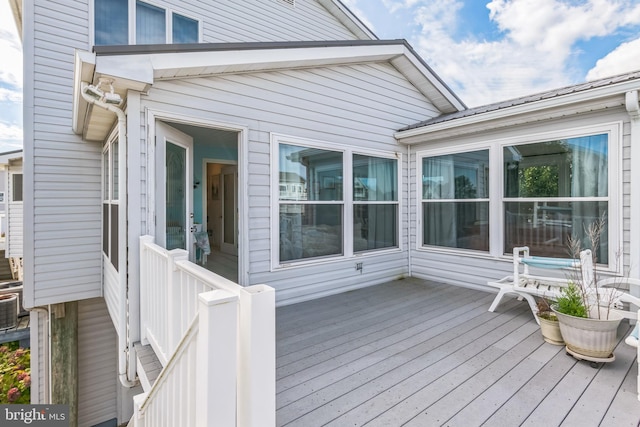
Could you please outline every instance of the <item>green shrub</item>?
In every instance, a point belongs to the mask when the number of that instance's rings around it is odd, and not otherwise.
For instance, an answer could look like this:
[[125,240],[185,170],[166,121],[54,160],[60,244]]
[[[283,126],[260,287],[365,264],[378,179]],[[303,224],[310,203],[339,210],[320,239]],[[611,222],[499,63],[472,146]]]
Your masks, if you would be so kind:
[[14,403],[17,404],[30,404],[30,387],[31,383],[30,366],[30,350],[21,348],[16,343],[0,344],[0,404]]
[[587,318],[588,316],[588,311],[583,301],[582,294],[579,288],[574,283],[570,283],[567,287],[561,289],[561,295],[557,298],[555,308],[558,312],[572,316]]

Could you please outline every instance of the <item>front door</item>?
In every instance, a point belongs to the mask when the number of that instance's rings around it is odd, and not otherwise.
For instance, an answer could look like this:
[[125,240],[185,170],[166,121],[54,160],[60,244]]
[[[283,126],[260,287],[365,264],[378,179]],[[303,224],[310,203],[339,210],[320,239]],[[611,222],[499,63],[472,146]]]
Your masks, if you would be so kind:
[[164,123],[157,122],[156,127],[156,239],[157,243],[169,250],[178,248],[187,250],[190,254],[190,259],[193,259],[194,248],[191,230],[193,223],[192,185],[193,179],[193,141],[191,137]]
[[238,210],[237,195],[237,165],[224,167],[222,170],[221,179],[221,187],[222,193],[221,197],[222,203],[222,224],[221,251],[228,254],[237,255],[237,251],[238,247],[237,242],[238,227],[237,225],[238,221],[237,214]]

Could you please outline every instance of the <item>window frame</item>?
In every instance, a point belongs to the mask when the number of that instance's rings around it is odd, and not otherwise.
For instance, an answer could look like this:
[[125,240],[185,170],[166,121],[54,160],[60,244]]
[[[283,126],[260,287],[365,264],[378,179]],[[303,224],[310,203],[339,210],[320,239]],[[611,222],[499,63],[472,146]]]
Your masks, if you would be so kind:
[[[456,253],[473,254],[483,256],[489,254],[491,250],[493,224],[492,223],[492,192],[495,186],[495,179],[492,164],[495,148],[491,145],[487,143],[474,143],[463,147],[449,148],[441,148],[429,150],[421,150],[416,152],[416,249],[423,251],[436,251]],[[489,181],[488,198],[460,199],[426,199],[427,203],[430,200],[434,203],[457,202],[489,202],[489,252],[485,251],[462,248],[455,248],[432,245],[425,245],[424,240],[424,223],[423,225],[424,211],[423,204],[425,201],[422,190],[423,186],[422,180],[423,172],[423,159],[426,158],[467,153],[481,151],[488,151],[489,159],[489,172],[488,177]]]
[[[128,35],[127,39],[129,45],[133,45],[137,44],[136,39],[136,18],[137,2],[140,1],[147,4],[164,10],[165,14],[165,44],[173,44],[173,18],[174,14],[196,21],[198,25],[197,38],[196,43],[202,43],[203,37],[203,20],[193,15],[182,12],[184,11],[179,12],[175,9],[170,7],[159,5],[156,1],[138,0],[127,0],[128,4],[127,10],[128,16]],[[91,46],[96,46],[95,41],[95,0],[90,1],[90,34]]]
[[[504,158],[503,151],[505,147],[514,145],[540,143],[556,140],[582,137],[606,133],[608,140],[608,210],[607,217],[609,238],[608,243],[609,264],[602,264],[603,271],[619,272],[623,261],[616,256],[623,246],[623,195],[623,177],[622,162],[623,144],[622,121],[616,121],[584,126],[577,126],[541,132],[521,134],[507,138],[491,139],[485,138],[479,141],[452,147],[421,150],[416,150],[416,175],[414,183],[418,188],[422,188],[421,178],[422,174],[422,158],[427,157],[476,151],[489,148],[489,228],[489,252],[423,245],[422,202],[422,191],[416,191],[415,199],[416,207],[416,241],[415,250],[422,252],[435,252],[495,259],[511,259],[511,254],[504,254],[504,238],[505,234],[504,211],[505,203],[518,201],[525,202],[531,198],[520,198],[505,197],[504,191],[505,179],[503,171]],[[565,201],[571,199],[585,201],[592,199],[602,200],[602,197],[585,198],[561,197],[544,199],[551,201]]]
[[[393,252],[401,252],[403,245],[403,237],[401,225],[403,221],[402,197],[403,199],[402,172],[403,158],[402,153],[355,147],[317,140],[275,133],[270,133],[271,153],[271,233],[271,271],[305,266],[339,262],[350,259],[355,259]],[[333,255],[280,262],[280,256],[279,215],[281,203],[280,198],[280,179],[279,150],[280,144],[284,144],[318,149],[342,153],[343,175],[342,226],[342,240],[343,250],[341,255]],[[385,203],[397,203],[397,211],[396,232],[398,243],[396,247],[367,250],[354,253],[354,223],[353,225],[355,203],[353,199],[353,154],[396,160],[397,164],[396,170],[397,176],[397,187],[398,201]],[[309,201],[308,204],[327,203],[320,201]],[[299,201],[284,201],[288,203],[299,203]],[[329,202],[333,204],[339,202]]]
[[[119,190],[116,190],[116,174],[120,180],[119,171],[117,168],[121,167],[119,159],[114,159],[114,155],[118,156],[121,149],[117,133],[113,133],[106,141],[103,146],[101,156],[101,183],[102,201],[101,205],[102,211],[102,230],[101,235],[102,243],[101,247],[103,255],[109,260],[117,272],[119,269],[119,219],[119,211],[120,207]],[[114,154],[113,146],[117,144],[117,153]],[[113,229],[114,221],[116,225],[115,230]],[[114,193],[118,191],[117,198]],[[114,208],[117,212],[114,216]],[[105,207],[107,213],[105,216]]]

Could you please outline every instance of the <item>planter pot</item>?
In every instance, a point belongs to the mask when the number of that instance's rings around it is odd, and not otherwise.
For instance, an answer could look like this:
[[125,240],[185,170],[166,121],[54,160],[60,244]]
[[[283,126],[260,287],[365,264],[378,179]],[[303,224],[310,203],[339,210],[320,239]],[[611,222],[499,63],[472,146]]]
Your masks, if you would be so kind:
[[5,295],[0,295],[0,330],[3,330],[15,327],[17,325],[18,313],[18,296],[15,294],[7,294]]
[[560,328],[559,321],[555,321],[546,319],[541,317],[538,317],[539,322],[542,335],[544,340],[549,343],[555,345],[564,345],[565,343],[562,336]]
[[[611,356],[617,343],[617,332],[618,326],[623,316],[614,312],[609,312],[609,320],[602,320],[595,318],[581,318],[567,315],[553,310],[558,317],[562,336],[569,350],[578,354],[595,358],[607,358]],[[602,319],[606,317],[606,308],[599,308]],[[592,311],[591,316],[594,317],[598,315]]]

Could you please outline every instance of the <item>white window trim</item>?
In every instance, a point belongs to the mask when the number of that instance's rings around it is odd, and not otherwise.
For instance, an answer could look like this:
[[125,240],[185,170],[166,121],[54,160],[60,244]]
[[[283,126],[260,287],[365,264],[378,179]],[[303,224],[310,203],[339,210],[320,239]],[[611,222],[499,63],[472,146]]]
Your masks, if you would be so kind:
[[[509,255],[504,253],[504,233],[503,208],[504,202],[515,199],[504,197],[503,188],[504,184],[503,165],[503,147],[513,145],[535,143],[600,134],[608,134],[608,153],[609,163],[608,198],[595,197],[590,199],[597,200],[608,199],[608,212],[607,217],[609,228],[608,234],[609,264],[603,267],[604,271],[619,272],[624,270],[623,259],[617,255],[623,248],[623,182],[622,157],[623,143],[622,122],[618,121],[585,126],[573,127],[568,129],[526,134],[505,138],[481,141],[452,148],[443,148],[416,151],[416,188],[421,190],[422,158],[489,149],[490,178],[489,209],[489,252],[431,246],[423,246],[422,202],[421,191],[416,191],[415,199],[416,205],[416,250],[422,252],[436,252],[495,259],[510,259]],[[555,202],[565,198],[553,198]],[[586,201],[591,198],[579,198]]]
[[[401,252],[403,245],[402,220],[402,197],[402,153],[352,147],[346,147],[342,144],[328,142],[283,134],[270,133],[271,153],[271,271],[329,263],[333,263],[351,259],[356,259],[394,252]],[[280,263],[279,212],[280,205],[279,192],[279,144],[286,144],[339,152],[343,154],[343,198],[342,202],[343,210],[343,254],[297,260]],[[398,205],[397,225],[398,247],[378,249],[354,253],[353,248],[353,189],[351,184],[353,180],[353,154],[392,159],[397,160],[397,185],[398,201],[388,203]],[[323,201],[312,203],[317,205]],[[332,204],[338,202],[326,202]]]
[[[493,171],[491,166],[492,154],[496,149],[488,142],[468,144],[462,147],[450,148],[442,148],[427,150],[420,150],[416,152],[416,237],[416,250],[421,251],[452,253],[460,254],[460,253],[485,256],[488,252],[468,249],[463,249],[434,246],[425,246],[423,240],[424,240],[423,225],[423,203],[422,192],[423,158],[430,157],[453,154],[458,154],[485,150],[489,150],[489,162],[490,166],[489,175],[489,222],[490,226],[489,235],[489,246],[491,249],[491,234],[492,204],[492,194],[494,183]],[[469,199],[469,201],[487,201],[487,198],[478,198],[476,199]],[[448,200],[439,200],[439,202],[445,202]]]
[[[165,12],[165,18],[166,38],[165,43],[169,44],[173,44],[172,23],[172,17],[174,13],[196,21],[198,24],[198,36],[197,43],[202,43],[203,37],[203,20],[197,17],[183,12],[179,12],[173,9],[160,5],[153,1],[139,0],[150,5],[163,9]],[[137,0],[128,0],[128,42],[131,46],[136,44],[136,4]],[[94,0],[89,3],[90,24],[89,22],[90,42],[90,46],[95,46],[95,24],[94,20],[95,12]]]

